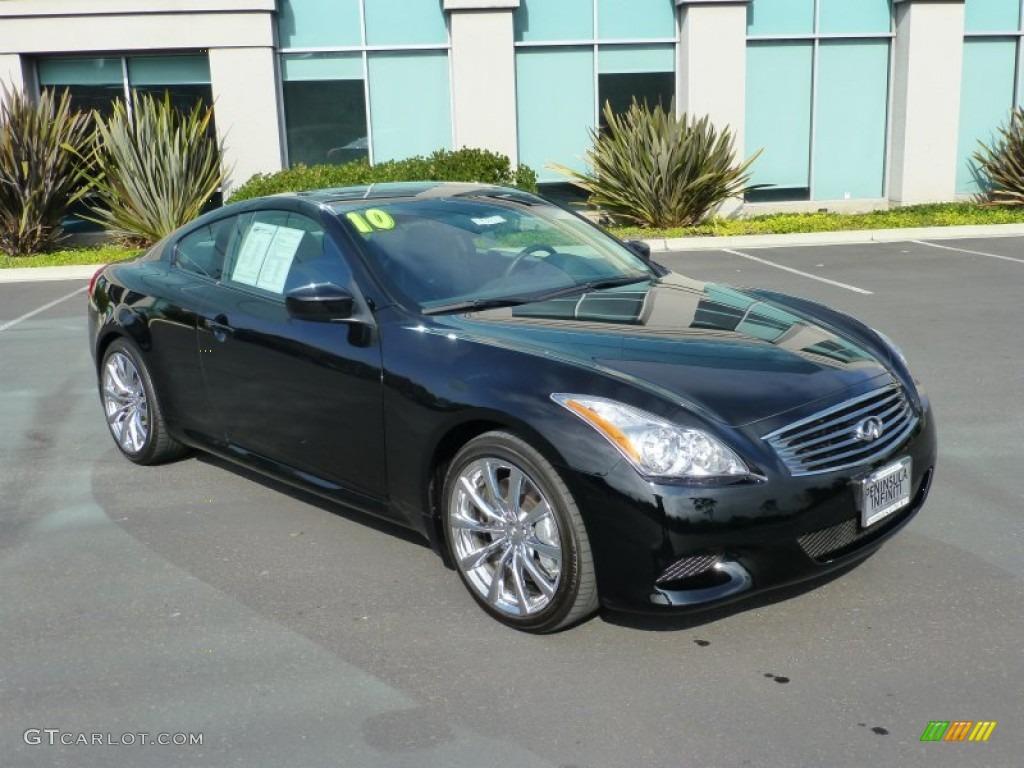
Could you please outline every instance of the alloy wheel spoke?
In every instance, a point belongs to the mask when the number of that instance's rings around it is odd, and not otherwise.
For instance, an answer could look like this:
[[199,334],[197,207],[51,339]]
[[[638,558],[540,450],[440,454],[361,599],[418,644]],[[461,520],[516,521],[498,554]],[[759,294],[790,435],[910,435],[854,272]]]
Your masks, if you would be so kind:
[[504,537],[493,541],[461,558],[459,562],[461,567],[466,571],[474,570],[482,565],[497,552],[508,548],[508,543]]
[[505,529],[499,526],[492,526],[477,520],[459,515],[452,515],[450,522],[452,527],[482,535],[489,535],[499,537],[505,536]]
[[512,556],[511,569],[514,591],[520,615],[527,615],[529,611],[529,604],[525,581],[523,559],[521,555],[521,547],[516,547],[513,552]]
[[533,526],[537,524],[546,517],[551,515],[551,510],[547,502],[542,500],[535,505],[531,510],[521,517],[521,523],[526,527]]
[[482,496],[478,491],[469,478],[464,476],[460,478],[460,483],[463,489],[469,496],[475,506],[486,516],[498,521],[503,521],[505,516],[493,508]]
[[527,550],[525,544],[521,550],[519,558],[532,580],[541,591],[547,598],[551,598],[555,592],[555,583],[534,561],[531,555]]
[[504,590],[505,575],[508,557],[511,549],[506,549],[495,565],[491,582],[488,589],[487,596],[487,601],[493,605],[497,605],[501,598]]
[[501,493],[500,485],[497,478],[495,463],[489,460],[484,463],[484,471],[489,491],[492,499],[498,508],[503,511],[506,507],[505,500]]
[[525,476],[523,472],[515,467],[511,467],[508,481],[508,485],[507,506],[509,511],[514,517],[518,519],[521,513],[520,500],[522,496]]
[[560,546],[548,544],[539,540],[536,536],[529,536],[523,544],[528,548],[536,552],[540,555],[544,556],[556,561],[560,564],[562,559],[562,554]]

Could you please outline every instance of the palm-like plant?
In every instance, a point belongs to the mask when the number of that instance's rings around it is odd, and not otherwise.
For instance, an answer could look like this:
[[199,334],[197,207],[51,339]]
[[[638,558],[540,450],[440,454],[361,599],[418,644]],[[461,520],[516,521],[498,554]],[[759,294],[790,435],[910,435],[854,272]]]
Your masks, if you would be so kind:
[[620,222],[649,227],[678,227],[698,224],[729,197],[738,196],[763,185],[749,185],[749,169],[760,152],[738,165],[734,158],[734,136],[728,128],[718,132],[707,117],[676,116],[673,104],[666,112],[659,103],[652,109],[634,100],[630,108],[620,116],[606,103],[603,112],[607,128],[590,130],[592,146],[583,157],[590,170],[581,173],[562,165],[549,166],[569,177],[571,182],[589,193],[589,201]]
[[989,146],[979,141],[979,150],[973,153],[975,179],[983,191],[979,196],[981,200],[992,204],[1014,206],[1024,205],[1024,109],[1017,107],[1012,111],[1008,124],[998,128],[998,138]]
[[198,215],[223,181],[224,173],[221,164],[223,147],[211,134],[212,108],[196,105],[189,113],[180,112],[172,104],[168,93],[162,98],[132,92],[130,113],[125,102],[117,102],[110,117],[105,119],[96,114],[97,138],[92,160],[94,170],[89,176],[94,190],[90,205],[95,216],[89,219],[103,225],[111,234],[142,244],[155,242]]
[[64,235],[60,223],[67,210],[86,190],[79,177],[80,155],[90,143],[93,130],[89,116],[72,109],[68,92],[58,96],[48,89],[35,102],[22,92],[3,86],[0,107],[0,251],[11,256],[27,255],[54,247]]

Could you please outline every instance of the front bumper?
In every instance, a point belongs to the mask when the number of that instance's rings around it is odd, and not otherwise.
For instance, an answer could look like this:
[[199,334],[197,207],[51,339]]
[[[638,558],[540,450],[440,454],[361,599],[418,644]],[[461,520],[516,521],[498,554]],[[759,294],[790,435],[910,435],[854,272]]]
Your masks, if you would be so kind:
[[[865,558],[910,521],[924,505],[933,478],[937,449],[934,416],[926,402],[917,428],[902,444],[868,466],[796,478],[781,470],[770,473],[765,479],[718,485],[658,484],[645,480],[624,462],[604,477],[573,473],[571,482],[586,523],[594,557],[602,605],[616,609],[640,612],[707,608],[805,580],[814,579]],[[863,530],[858,507],[858,479],[905,455],[913,460],[910,504],[884,520]]]

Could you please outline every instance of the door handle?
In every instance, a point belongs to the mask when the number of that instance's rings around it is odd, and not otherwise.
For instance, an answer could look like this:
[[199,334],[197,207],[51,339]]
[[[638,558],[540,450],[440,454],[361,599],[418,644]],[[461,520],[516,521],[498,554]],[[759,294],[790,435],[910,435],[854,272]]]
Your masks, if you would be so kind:
[[224,314],[220,314],[211,320],[207,319],[206,324],[207,328],[212,332],[215,339],[219,342],[224,342],[232,334],[234,329],[228,323],[228,319]]

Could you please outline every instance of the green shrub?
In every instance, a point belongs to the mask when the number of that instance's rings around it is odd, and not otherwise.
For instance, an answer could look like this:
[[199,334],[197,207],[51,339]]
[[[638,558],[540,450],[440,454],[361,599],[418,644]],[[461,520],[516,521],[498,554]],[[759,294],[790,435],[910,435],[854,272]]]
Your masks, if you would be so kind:
[[222,148],[211,133],[212,109],[198,105],[188,113],[179,112],[172,104],[168,93],[162,99],[133,92],[131,115],[123,101],[115,102],[113,113],[107,120],[96,114],[97,140],[92,158],[95,170],[90,174],[93,196],[89,205],[96,217],[86,217],[104,226],[112,234],[140,244],[155,242],[198,215],[219,187],[223,178],[221,163]]
[[536,174],[527,166],[521,165],[514,169],[506,156],[482,149],[464,148],[456,151],[438,150],[426,157],[416,156],[400,160],[390,160],[371,165],[364,159],[341,165],[296,166],[273,174],[256,174],[231,194],[230,203],[266,195],[315,189],[405,181],[462,181],[518,187],[527,191],[536,191]]
[[0,251],[11,256],[21,256],[52,249],[64,235],[59,224],[67,210],[84,192],[79,173],[79,158],[91,140],[92,128],[89,116],[71,109],[67,90],[59,99],[48,89],[34,103],[26,94],[3,87],[0,110]]
[[592,148],[586,151],[584,160],[591,170],[581,173],[560,165],[549,166],[567,176],[571,182],[589,193],[589,203],[600,208],[618,222],[649,227],[676,227],[697,225],[729,197],[739,196],[758,186],[749,185],[749,168],[759,153],[739,165],[734,160],[734,138],[730,129],[716,130],[707,117],[676,116],[673,104],[666,112],[659,103],[653,110],[634,101],[628,111],[619,116],[607,102],[603,111],[607,128],[590,130]]
[[990,147],[979,141],[979,150],[973,154],[975,179],[983,190],[978,199],[997,205],[1019,206],[1024,205],[1024,109],[1017,107],[1012,111],[1008,125],[998,128],[998,137]]

